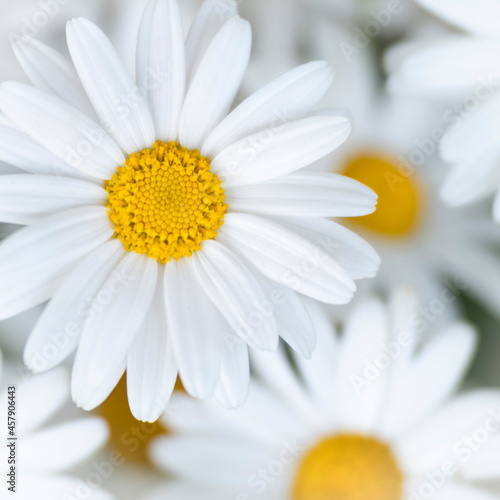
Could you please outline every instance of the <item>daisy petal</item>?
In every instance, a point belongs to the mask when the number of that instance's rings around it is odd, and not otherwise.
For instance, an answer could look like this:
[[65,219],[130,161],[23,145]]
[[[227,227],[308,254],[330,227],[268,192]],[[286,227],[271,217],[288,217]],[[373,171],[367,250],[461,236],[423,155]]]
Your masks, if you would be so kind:
[[235,409],[241,407],[247,400],[249,390],[250,374],[248,351],[247,344],[237,337],[225,336],[222,351],[222,358],[220,378],[219,384],[215,392],[215,396],[220,403],[227,409]]
[[[462,36],[449,37],[445,40],[438,40],[429,47],[429,42],[420,43],[421,51],[416,45],[406,49],[414,54],[405,58],[403,63],[394,71],[388,82],[389,89],[401,95],[417,95],[444,99],[448,102],[456,98],[462,100],[464,96],[478,89],[481,94],[491,94],[496,91],[495,78],[499,76],[498,67],[498,53],[500,49],[500,41],[487,39],[474,39]],[[447,111],[443,117],[447,120],[453,119],[454,111]]]
[[342,304],[350,301],[356,288],[354,283],[344,270],[319,247],[314,245],[279,225],[262,218],[247,214],[231,213],[225,215],[225,223],[219,231],[218,240],[231,248],[234,252],[243,256],[260,270],[267,277],[292,289],[326,303]]
[[17,224],[31,224],[56,212],[78,207],[92,205],[104,206],[106,202],[106,193],[103,188],[95,184],[75,179],[52,176],[36,175],[28,175],[8,175],[0,176],[0,221]]
[[278,130],[268,129],[247,137],[233,144],[222,151],[211,163],[212,170],[225,182],[224,187],[233,187],[260,183],[294,172],[307,166],[322,158],[333,151],[343,143],[349,135],[351,130],[351,123],[348,118],[328,111],[286,124]]
[[201,147],[205,138],[222,119],[227,113],[236,95],[249,59],[251,43],[251,31],[249,23],[237,17],[233,17],[222,28],[210,44],[187,92],[179,124],[179,140],[181,144],[189,149],[197,149]]
[[165,292],[165,302],[168,326],[172,338],[181,380],[187,392],[193,396],[202,399],[206,399],[212,395],[218,383],[221,365],[221,355],[223,336],[229,327],[202,288],[188,259],[179,260],[166,263],[164,280]]
[[68,23],[67,32],[67,42],[74,64],[89,98],[102,123],[126,153],[130,154],[144,149],[151,146],[155,140],[154,124],[142,91],[136,86],[107,37],[97,26],[85,19],[74,19]]
[[108,438],[109,432],[106,422],[100,418],[85,418],[54,426],[29,436],[23,437],[24,448],[23,453],[23,467],[43,472],[55,472],[70,469],[82,463],[89,458],[103,446]]
[[427,342],[413,361],[399,376],[392,384],[389,398],[382,411],[382,419],[380,431],[391,437],[397,436],[413,428],[428,415],[432,413],[439,405],[458,389],[474,355],[477,342],[477,336],[472,328],[464,324],[456,324]]
[[295,232],[312,243],[320,246],[336,261],[343,267],[353,280],[371,278],[375,276],[380,265],[381,260],[376,251],[363,239],[348,229],[330,220],[317,218],[275,218],[278,223]]
[[336,367],[338,362],[338,339],[332,322],[316,302],[307,299],[307,308],[311,313],[311,318],[314,324],[314,328],[317,340],[317,346],[310,359],[306,359],[296,355],[294,357],[296,364],[309,393],[329,415],[329,419],[332,424],[337,420],[338,408],[338,395],[335,390],[338,376]]
[[107,179],[112,176],[117,166],[126,161],[121,151],[101,127],[81,112],[56,97],[35,88],[23,84],[9,82],[2,85],[0,89],[0,105],[7,116],[32,138],[61,160],[65,162],[75,170],[100,179]]
[[88,115],[93,117],[95,113],[86,95],[73,65],[62,55],[57,51],[31,37],[19,37],[13,43],[13,49],[16,56],[33,85],[46,92],[53,93],[60,98]]
[[273,81],[249,97],[225,118],[209,135],[205,141],[201,152],[203,156],[213,158],[224,149],[239,140],[261,129],[278,129],[285,124],[309,111],[321,98],[330,86],[333,79],[333,70],[326,62],[316,61],[298,67]]
[[468,481],[481,481],[494,479],[498,479],[500,476],[500,437],[497,430],[497,434],[492,434],[487,444],[483,446],[473,454],[468,462],[464,464],[463,471],[464,478]]
[[276,350],[278,343],[278,337],[275,320],[272,313],[268,315],[264,309],[267,298],[257,281],[244,263],[227,248],[214,240],[208,240],[203,243],[202,250],[193,255],[193,267],[199,282],[207,294],[238,336],[246,341],[251,347],[264,350]]
[[[348,429],[352,429],[358,432],[373,432],[384,392],[384,382],[387,374],[382,371],[377,378],[368,382],[364,378],[365,362],[374,360],[379,354],[383,353],[382,346],[387,339],[388,325],[388,319],[384,305],[378,299],[366,299],[356,305],[346,323],[345,330],[342,337],[341,350],[338,360],[338,400],[343,402],[338,408],[340,425]],[[365,381],[363,385],[359,385],[360,378]]]
[[70,395],[69,386],[69,374],[64,368],[58,368],[49,372],[29,378],[19,385],[19,397],[23,404],[23,410],[19,416],[18,426],[19,434],[23,436],[32,433],[44,425],[60,411],[68,400]]
[[266,387],[272,390],[277,395],[293,406],[288,409],[293,411],[295,415],[304,420],[310,425],[324,425],[325,421],[324,417],[318,410],[317,406],[313,404],[309,394],[305,391],[303,386],[291,367],[288,359],[283,348],[280,347],[276,353],[269,353],[252,350],[250,355],[252,372],[257,374],[258,378],[262,380]]
[[[492,149],[499,146],[497,140],[500,129],[500,95],[493,95],[486,101],[480,102],[480,106],[465,118],[457,117],[448,128],[440,143],[440,153],[442,158],[448,162],[458,162],[466,158],[477,156],[483,151]],[[481,167],[480,163],[477,167]]]
[[110,239],[114,232],[104,207],[85,207],[66,211],[52,216],[33,226],[22,229],[3,241],[0,247],[0,274],[2,278],[0,285],[0,318],[4,319],[19,313],[47,300],[53,295],[72,266],[90,252]]
[[24,353],[24,362],[32,371],[41,372],[50,369],[60,363],[77,347],[85,320],[92,312],[92,302],[104,282],[115,268],[123,257],[123,244],[117,240],[111,240],[93,251],[85,258],[71,271],[44,310],[27,341]]
[[302,300],[297,293],[284,286],[280,285],[257,273],[255,277],[260,285],[266,296],[266,300],[261,306],[263,311],[273,315],[276,321],[279,336],[294,350],[306,358],[310,358],[312,353],[316,346],[316,338],[314,326]]
[[466,157],[462,159],[452,167],[443,184],[440,192],[440,196],[443,201],[450,206],[454,207],[473,202],[488,196],[496,190],[500,180],[500,173],[498,170],[498,164],[500,157],[500,148],[498,144],[481,151],[477,155],[470,157]]
[[249,185],[225,188],[226,202],[234,211],[249,212],[257,214],[302,217],[353,217],[366,215],[374,212],[377,199],[377,195],[369,188],[357,181],[341,175],[323,172],[300,172],[281,177],[255,185]]
[[80,174],[36,142],[22,131],[6,118],[0,121],[0,160],[28,172],[36,174],[58,175],[72,175],[73,177],[88,178],[85,174]]
[[165,313],[163,285],[163,275],[160,271],[152,304],[140,333],[137,337],[128,355],[127,364],[127,390],[130,409],[136,419],[148,422],[155,422],[165,409],[172,393],[177,379],[178,371],[173,349],[171,337],[168,333]]
[[455,461],[458,454],[462,459],[467,455],[469,447],[463,440],[469,436],[488,422],[497,428],[500,417],[498,413],[500,398],[500,392],[492,390],[476,390],[456,397],[418,427],[398,439],[395,450],[400,458],[402,466],[412,474],[424,473],[435,468],[439,469],[444,461],[448,459]]
[[227,21],[238,13],[236,0],[230,0],[222,2],[219,0],[205,0],[199,9],[195,18],[190,28],[186,41],[186,61],[188,80],[190,83],[202,60],[209,45],[217,33]]
[[186,73],[184,49],[184,40],[181,17],[176,0],[154,0],[147,4],[139,32],[137,55],[137,82],[139,86],[147,91],[148,102],[155,126],[156,138],[167,142],[177,139],[178,126],[184,98]]
[[478,35],[489,35],[498,36],[500,33],[500,29],[496,20],[500,18],[500,5],[497,0],[476,0],[473,2],[466,0],[416,0],[420,5],[449,23],[453,24],[462,29]]
[[272,452],[261,445],[251,441],[242,439],[222,440],[217,436],[180,435],[157,439],[152,443],[151,452],[152,459],[161,467],[176,475],[208,486],[237,487],[246,484],[248,478],[254,471],[258,471],[262,464],[267,464],[272,457]]
[[[67,476],[60,474],[57,475],[53,474],[49,475],[30,471],[29,476],[29,480],[23,482],[22,495],[17,495],[19,500],[29,500],[35,498],[38,500],[50,500],[74,497],[76,491],[82,490],[82,480],[74,477]],[[86,500],[115,500],[113,496],[100,489],[93,488],[89,488],[88,493],[85,489]],[[86,489],[86,483],[83,483]]]
[[127,354],[149,311],[158,276],[158,265],[155,260],[129,251],[105,282],[96,297],[93,313],[88,316],[84,327],[73,367],[72,384],[72,393],[74,401],[85,410],[92,410],[104,401],[119,381],[124,371]]

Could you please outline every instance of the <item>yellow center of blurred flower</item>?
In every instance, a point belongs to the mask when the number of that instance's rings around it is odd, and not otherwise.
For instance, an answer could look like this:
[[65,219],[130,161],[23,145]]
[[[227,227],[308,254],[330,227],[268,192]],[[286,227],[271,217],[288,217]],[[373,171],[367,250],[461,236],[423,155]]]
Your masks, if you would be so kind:
[[105,188],[108,194],[107,206],[110,219],[115,225],[115,237],[121,240],[127,251],[133,251],[155,259],[161,263],[166,263],[172,258],[190,257],[193,252],[200,249],[202,241],[215,238],[218,229],[222,224],[227,207],[220,179],[210,171],[210,160],[201,156],[197,150],[189,150],[174,142],[165,143],[158,140],[152,148],[131,154],[123,166],[118,167],[111,180],[105,181]]
[[341,173],[362,183],[371,188],[378,196],[378,203],[374,213],[361,217],[351,218],[352,222],[363,226],[375,232],[388,236],[403,236],[412,232],[417,227],[422,206],[421,191],[414,174],[407,177],[391,160],[381,157],[367,155],[358,157],[349,163]]
[[300,466],[293,489],[293,500],[402,500],[403,477],[398,465],[389,447],[385,444],[375,439],[358,435],[342,434],[324,440],[307,453]]

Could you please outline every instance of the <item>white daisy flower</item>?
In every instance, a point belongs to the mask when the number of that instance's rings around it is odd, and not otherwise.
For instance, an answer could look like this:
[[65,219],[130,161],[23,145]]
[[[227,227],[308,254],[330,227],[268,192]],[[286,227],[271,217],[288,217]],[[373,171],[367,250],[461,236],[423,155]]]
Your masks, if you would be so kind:
[[[377,196],[362,184],[342,176],[298,171],[336,149],[350,133],[350,120],[334,111],[310,111],[332,82],[332,70],[325,62],[312,62],[287,73],[248,98],[226,116],[240,84],[250,54],[251,36],[249,24],[236,15],[235,3],[207,0],[201,7],[185,41],[175,0],[152,0],[146,8],[139,33],[136,84],[127,73],[107,38],[95,25],[81,18],[68,23],[67,39],[74,66],[53,50],[32,40],[17,41],[17,53],[35,86],[4,82],[0,90],[0,106],[6,117],[1,119],[0,158],[35,175],[8,175],[0,177],[0,221],[30,225],[5,240],[0,247],[0,320],[52,298],[26,345],[25,361],[33,371],[47,370],[62,361],[78,346],[72,377],[72,395],[78,405],[90,411],[106,398],[127,368],[130,404],[137,419],[155,420],[164,408],[179,373],[187,392],[204,399],[215,391],[233,407],[245,401],[248,382],[247,346],[273,351],[280,336],[307,357],[315,345],[313,326],[296,292],[327,303],[342,304],[350,300],[356,288],[353,280],[374,276],[380,260],[372,248],[353,233],[325,217],[361,216],[373,212]],[[333,257],[323,251],[320,242],[333,248]],[[227,341],[242,338],[244,345]]]
[[315,55],[320,56],[338,68],[340,97],[335,91],[327,95],[323,101],[327,105],[337,105],[340,99],[349,104],[355,125],[352,135],[342,148],[318,163],[314,168],[350,176],[372,188],[379,195],[375,214],[349,220],[349,226],[373,245],[381,257],[382,263],[376,279],[363,282],[363,291],[383,290],[387,292],[400,284],[410,284],[417,289],[428,312],[429,319],[455,314],[454,310],[464,295],[474,299],[498,317],[500,310],[500,269],[497,249],[500,242],[498,227],[489,219],[485,205],[452,210],[440,201],[438,193],[444,167],[437,157],[438,141],[436,134],[440,129],[439,112],[435,107],[388,94],[381,86],[374,54],[367,49],[349,64],[343,58],[338,42],[344,38],[343,31],[319,19],[315,26]]
[[[87,498],[91,500],[112,500],[111,496],[95,484],[66,472],[88,461],[108,440],[108,428],[104,420],[98,417],[70,418],[49,425],[50,421],[63,411],[70,401],[70,385],[68,373],[63,369],[57,369],[50,372],[22,379],[13,369],[5,371],[2,383],[1,402],[0,407],[5,419],[4,441],[1,448],[0,457],[6,474],[14,467],[15,481],[11,475],[3,480],[2,491],[13,488],[15,498],[21,500],[53,500],[57,498]],[[11,402],[8,397],[13,386],[15,405],[8,407]],[[16,424],[7,424],[8,408],[12,411],[11,416]],[[16,440],[9,439],[11,429]]]
[[443,125],[448,129],[441,141],[440,152],[442,159],[453,165],[441,189],[441,198],[451,206],[466,205],[494,194],[493,215],[496,222],[500,222],[500,144],[497,137],[500,111],[498,51],[500,47],[500,31],[497,20],[500,13],[500,4],[494,0],[486,0],[479,2],[468,0],[457,2],[446,0],[433,1],[417,0],[419,4],[445,21],[461,29],[465,33],[452,33],[447,36],[418,42],[408,42],[390,51],[387,58],[387,65],[391,75],[389,86],[394,93],[438,99],[451,104],[443,115]]
[[284,353],[255,353],[256,376],[247,404],[235,412],[223,412],[217,404],[193,400],[181,394],[173,395],[173,408],[167,417],[174,434],[156,439],[151,446],[152,457],[161,468],[174,474],[178,480],[150,496],[150,500],[165,498],[215,499],[324,500],[421,500],[431,498],[438,500],[494,500],[498,497],[475,485],[475,481],[496,478],[500,473],[500,390],[476,390],[455,394],[475,351],[476,339],[474,330],[465,323],[458,322],[424,338],[421,327],[413,328],[410,320],[417,301],[409,289],[396,292],[388,305],[373,297],[358,303],[347,320],[339,337],[320,310],[312,311],[318,337],[318,348],[310,361],[291,354],[297,370],[293,370]]

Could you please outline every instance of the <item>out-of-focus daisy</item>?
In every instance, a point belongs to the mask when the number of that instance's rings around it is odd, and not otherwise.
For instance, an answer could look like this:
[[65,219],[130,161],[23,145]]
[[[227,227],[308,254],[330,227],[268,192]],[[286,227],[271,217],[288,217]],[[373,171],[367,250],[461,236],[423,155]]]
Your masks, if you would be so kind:
[[498,477],[500,452],[500,390],[476,390],[455,394],[475,351],[476,337],[473,329],[465,323],[457,322],[432,334],[411,326],[416,304],[414,294],[405,288],[395,293],[387,306],[378,299],[370,298],[356,304],[339,337],[322,313],[312,312],[318,334],[318,348],[309,361],[292,354],[297,371],[293,370],[284,353],[256,353],[255,366],[257,377],[246,405],[235,412],[223,412],[215,402],[198,402],[178,393],[172,400],[177,410],[169,412],[168,423],[177,433],[154,440],[151,450],[152,456],[160,467],[177,476],[177,481],[149,498],[231,499],[318,500],[416,500],[433,497],[437,500],[493,500],[499,498],[474,485],[475,481]]
[[[89,460],[108,440],[108,429],[104,420],[97,417],[71,418],[57,423],[49,424],[64,408],[70,401],[70,387],[69,374],[63,369],[57,369],[50,372],[21,379],[15,369],[6,370],[2,378],[1,409],[5,419],[3,442],[0,455],[5,468],[15,467],[16,478],[14,483],[5,483],[12,478],[4,478],[3,491],[12,486],[15,490],[13,497],[23,500],[53,500],[57,498],[87,498],[91,500],[110,500],[112,497],[100,488],[100,484],[65,473]],[[14,400],[9,399],[10,394],[14,394]]]
[[441,158],[453,166],[441,189],[441,197],[448,205],[457,206],[471,203],[494,194],[493,215],[496,222],[500,222],[500,144],[498,137],[500,109],[498,52],[500,48],[500,30],[497,20],[500,13],[500,4],[494,0],[486,0],[479,3],[472,0],[457,2],[446,0],[435,1],[417,0],[419,4],[445,21],[461,29],[465,33],[453,33],[445,37],[417,42],[407,42],[389,52],[386,65],[392,75],[388,85],[394,93],[444,100],[450,104],[443,117],[444,125],[449,128],[440,143]]
[[[351,108],[355,125],[352,135],[343,148],[318,163],[315,168],[332,171],[353,177],[370,187],[379,195],[377,209],[374,214],[351,220],[351,228],[371,242],[381,257],[382,263],[376,280],[364,282],[362,287],[389,290],[400,283],[408,283],[417,288],[426,307],[432,309],[428,316],[441,316],[443,303],[458,305],[457,297],[467,294],[498,316],[500,309],[500,271],[498,253],[500,238],[497,226],[489,219],[485,206],[463,209],[450,209],[439,200],[438,187],[442,179],[443,166],[437,157],[440,126],[440,109],[386,94],[378,74],[374,54],[367,49],[348,64],[343,58],[339,43],[344,37],[342,29],[319,19],[316,24],[314,54],[320,55],[338,68],[338,75],[342,97],[333,92],[322,102],[337,105],[341,98]],[[446,305],[445,310],[451,313],[454,305]]]
[[[48,369],[62,361],[78,346],[72,377],[72,396],[83,409],[93,409],[106,398],[127,368],[130,405],[138,420],[155,420],[164,408],[179,373],[187,392],[203,399],[215,392],[232,407],[244,402],[248,385],[247,344],[257,349],[274,350],[280,335],[304,356],[310,356],[315,343],[313,327],[296,291],[326,303],[343,304],[350,300],[356,288],[353,280],[374,276],[380,262],[375,251],[358,236],[326,218],[360,216],[373,212],[377,195],[357,181],[328,173],[297,172],[337,148],[350,133],[350,120],[335,111],[310,111],[332,82],[332,70],[325,62],[312,62],[287,73],[248,98],[226,116],[240,84],[250,52],[251,36],[249,24],[237,16],[233,3],[208,0],[201,7],[185,41],[175,0],[152,0],[146,8],[140,30],[137,55],[137,84],[127,73],[105,35],[94,24],[79,18],[68,25],[68,42],[73,64],[51,49],[32,40],[18,40],[16,50],[35,87],[7,82],[0,88],[0,107],[7,117],[1,120],[0,158],[36,175],[9,175],[0,177],[1,221],[30,225],[5,240],[0,247],[0,318],[6,318],[53,297],[27,343],[24,361],[35,371]],[[333,249],[333,255],[323,252],[322,243]]]

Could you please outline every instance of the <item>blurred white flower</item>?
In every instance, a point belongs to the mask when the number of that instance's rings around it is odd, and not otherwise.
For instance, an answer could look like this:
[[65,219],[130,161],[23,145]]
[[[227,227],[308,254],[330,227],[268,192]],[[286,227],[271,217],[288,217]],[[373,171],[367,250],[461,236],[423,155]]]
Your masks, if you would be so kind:
[[[57,369],[41,375],[20,376],[12,366],[0,374],[2,385],[0,410],[4,418],[5,432],[4,436],[7,440],[1,448],[0,458],[5,467],[15,467],[16,479],[15,484],[2,484],[3,492],[8,486],[16,488],[14,496],[20,500],[53,500],[57,498],[87,498],[91,500],[110,500],[113,498],[94,483],[83,478],[76,477],[73,471],[69,476],[66,471],[73,470],[87,461],[104,446],[108,438],[108,429],[104,420],[96,417],[72,418],[50,424],[70,403],[70,390],[69,375],[65,369]],[[8,399],[9,391],[14,386],[14,404],[11,408],[11,419],[7,420],[9,404],[13,403]],[[10,448],[6,445],[14,443]],[[15,441],[8,438],[15,437]]]
[[284,353],[256,353],[253,358],[256,377],[247,404],[236,412],[224,412],[213,402],[197,402],[181,394],[175,394],[171,402],[174,406],[165,418],[175,433],[152,441],[151,456],[160,467],[178,479],[151,496],[150,500],[164,498],[215,499],[256,498],[279,500],[325,499],[418,500],[432,497],[438,500],[492,500],[498,497],[475,485],[475,481],[497,479],[500,474],[500,390],[485,389],[456,393],[475,351],[476,337],[474,329],[459,321],[432,333],[416,320],[418,307],[416,296],[408,289],[401,289],[394,293],[388,305],[373,297],[356,302],[339,336],[319,309],[310,309],[318,335],[318,348],[310,361],[291,354],[295,372]]
[[[313,62],[291,70],[245,100],[227,116],[246,68],[251,46],[250,24],[238,17],[235,1],[209,0],[203,3],[185,42],[180,13],[175,0],[152,0],[146,7],[139,34],[135,84],[103,32],[88,20],[76,19],[68,23],[68,43],[73,63],[51,48],[28,37],[15,40],[15,52],[35,87],[9,82],[1,86],[0,158],[34,174],[0,176],[0,214],[3,222],[31,225],[6,239],[0,247],[0,317],[4,319],[52,298],[28,341],[25,352],[25,363],[35,371],[45,371],[61,362],[78,346],[72,377],[72,395],[78,405],[89,411],[102,403],[127,369],[130,404],[136,418],[153,422],[164,409],[179,373],[185,388],[191,395],[205,399],[215,393],[234,407],[244,402],[248,388],[247,345],[264,350],[275,350],[280,335],[305,356],[310,356],[315,344],[313,327],[296,291],[327,303],[345,304],[354,296],[355,280],[374,276],[380,260],[368,243],[325,217],[354,217],[373,212],[377,198],[371,190],[355,180],[329,173],[297,172],[336,149],[350,135],[350,121],[341,113],[328,110],[309,113],[331,84],[332,70],[325,62]],[[281,301],[274,314],[262,313],[262,303]],[[320,240],[334,249],[331,256],[320,249]]]
[[458,2],[450,0],[416,0],[419,4],[445,21],[465,31],[463,34],[453,33],[445,37],[433,38],[417,42],[407,42],[391,50],[387,57],[387,67],[391,74],[389,86],[393,93],[439,99],[450,105],[443,116],[447,129],[440,145],[441,158],[453,166],[441,189],[441,198],[451,206],[464,205],[495,194],[493,215],[496,222],[500,222],[500,142],[497,137],[500,126],[500,95],[498,91],[500,84],[500,66],[498,62],[498,54],[500,50],[500,28],[497,21],[500,11],[500,4],[494,0],[465,0]]
[[[371,215],[350,220],[350,227],[372,244],[381,257],[381,266],[376,279],[362,282],[359,291],[382,289],[386,291],[404,282],[417,288],[425,305],[431,309],[430,316],[438,318],[455,314],[461,296],[466,295],[472,297],[498,317],[500,313],[500,259],[497,252],[500,242],[498,227],[489,219],[485,205],[452,210],[439,200],[438,187],[442,180],[444,167],[437,157],[439,138],[443,131],[440,107],[388,94],[384,89],[374,47],[368,47],[349,62],[344,58],[340,44],[346,38],[346,28],[322,19],[315,19],[309,56],[326,60],[337,70],[335,84],[321,103],[327,106],[345,106],[353,113],[353,132],[343,147],[311,168],[348,175],[364,183],[378,194],[377,210]],[[265,74],[261,74],[258,79],[265,82]]]

